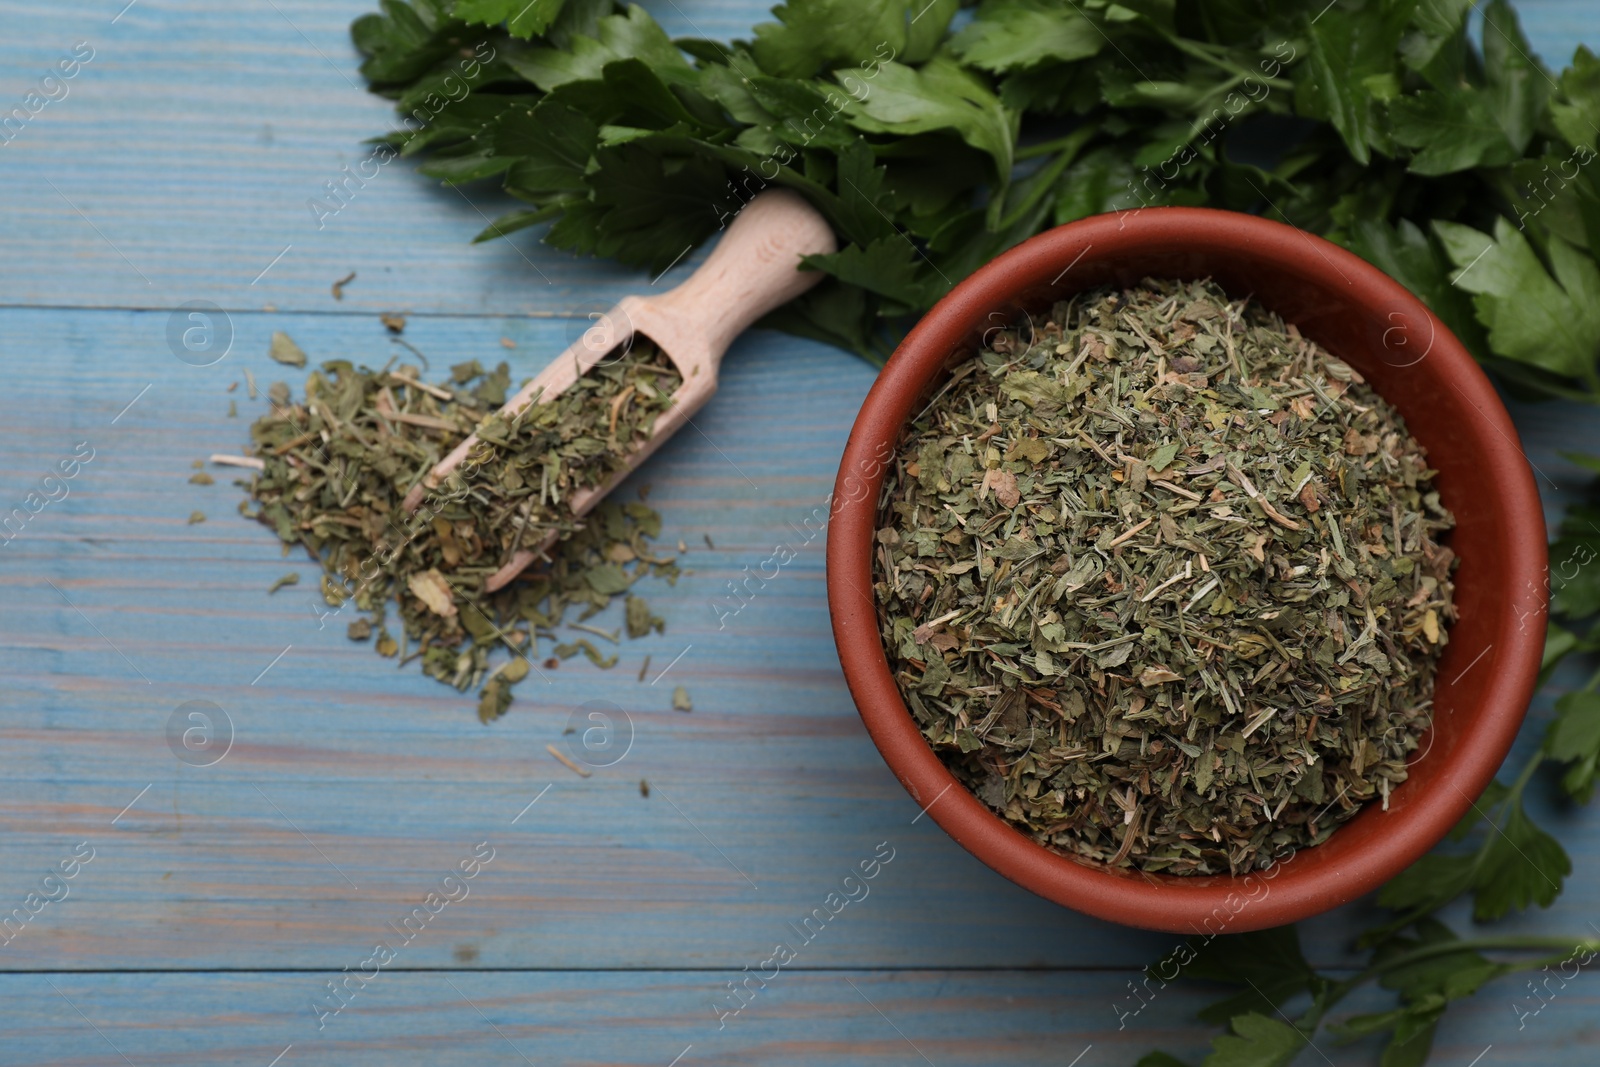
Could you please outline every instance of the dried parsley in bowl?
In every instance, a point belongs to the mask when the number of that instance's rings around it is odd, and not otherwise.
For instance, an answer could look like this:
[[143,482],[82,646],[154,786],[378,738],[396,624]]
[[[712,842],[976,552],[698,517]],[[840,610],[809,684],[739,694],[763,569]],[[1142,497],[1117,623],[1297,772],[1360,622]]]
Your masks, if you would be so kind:
[[963,363],[904,436],[881,495],[875,590],[889,665],[924,735],[957,777],[986,804],[1042,845],[1091,862],[1176,874],[1240,873],[1326,838],[1370,799],[1386,800],[1431,719],[1435,666],[1453,616],[1450,549],[1437,540],[1454,522],[1433,489],[1425,455],[1396,412],[1353,370],[1250,301],[1232,301],[1212,282],[1148,282],[1130,291],[1091,290],[989,338],[984,349]]

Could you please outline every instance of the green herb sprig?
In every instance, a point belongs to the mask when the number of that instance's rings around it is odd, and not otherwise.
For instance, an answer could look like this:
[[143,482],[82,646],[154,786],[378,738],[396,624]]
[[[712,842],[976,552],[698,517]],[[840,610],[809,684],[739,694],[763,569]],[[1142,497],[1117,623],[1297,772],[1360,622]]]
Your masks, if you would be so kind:
[[603,0],[389,0],[351,27],[371,87],[396,99],[404,124],[384,139],[404,155],[428,155],[421,172],[452,184],[493,179],[529,206],[498,219],[479,240],[546,223],[545,242],[659,271],[717,231],[740,204],[768,185],[799,190],[827,216],[842,243],[838,253],[811,258],[832,280],[772,315],[767,323],[882,360],[906,325],[976,267],[1044,228],[1093,214],[1169,204],[1205,205],[1266,214],[1343,243],[1412,288],[1482,360],[1522,392],[1600,401],[1600,165],[1600,61],[1584,47],[1559,74],[1536,61],[1508,0],[1485,3],[1481,35],[1469,31],[1473,0],[1373,0],[1325,5],[1273,0],[983,0],[957,29],[958,0],[790,0],[745,41],[672,40],[644,10]]

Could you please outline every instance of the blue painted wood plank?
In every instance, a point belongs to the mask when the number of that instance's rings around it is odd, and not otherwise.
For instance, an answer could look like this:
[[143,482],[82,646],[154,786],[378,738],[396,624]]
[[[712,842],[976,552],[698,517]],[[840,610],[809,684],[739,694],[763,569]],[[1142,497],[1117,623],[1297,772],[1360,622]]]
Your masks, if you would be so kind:
[[[1129,997],[1127,972],[777,972],[754,956],[746,962],[772,980],[749,979],[741,1011],[729,1015],[728,981],[745,981],[745,972],[543,972],[535,974],[378,972],[364,985],[351,978],[345,1007],[334,1016],[315,1006],[338,973],[94,975],[21,975],[0,977],[0,997],[7,1023],[0,1064],[42,1067],[115,1067],[129,1063],[303,1067],[389,1065],[561,1064],[576,1067],[695,1067],[754,1064],[770,1067],[839,1063],[868,1067],[999,1067],[1018,1064],[1100,1067],[1129,1064],[1156,1047],[1198,1062],[1214,1030],[1193,1018],[1200,1005],[1228,992],[1220,987],[1156,989],[1136,1016],[1113,1007]],[[1430,1062],[1479,1067],[1543,1067],[1592,1062],[1596,1043],[1592,1022],[1600,1001],[1582,976],[1551,995],[1541,1012],[1518,1019],[1509,988],[1495,987],[1446,1014]],[[1324,1036],[1297,1063],[1375,1063],[1375,1042],[1340,1047]],[[1340,1007],[1336,1017],[1388,1007],[1393,1001],[1364,989]],[[361,971],[360,949],[347,963]]]

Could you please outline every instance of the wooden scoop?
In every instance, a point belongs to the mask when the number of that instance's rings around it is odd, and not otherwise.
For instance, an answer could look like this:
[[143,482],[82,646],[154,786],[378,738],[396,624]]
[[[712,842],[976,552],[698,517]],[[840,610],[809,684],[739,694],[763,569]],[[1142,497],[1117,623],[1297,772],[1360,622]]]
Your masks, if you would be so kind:
[[[760,317],[820,282],[821,272],[798,270],[801,256],[832,253],[837,247],[829,225],[802,197],[785,189],[761,192],[742,209],[704,263],[682,285],[658,295],[626,297],[502,406],[501,414],[514,415],[536,398],[553,399],[636,334],[647,338],[658,346],[683,377],[671,406],[656,419],[651,437],[628,455],[625,467],[599,486],[577,490],[569,500],[574,517],[582,517],[696,413],[715,393],[720,361],[734,338]],[[458,466],[479,441],[473,433],[440,462],[406,496],[404,506],[409,513]],[[519,551],[485,583],[490,592],[501,589],[553,544],[557,536],[553,532],[541,545]]]

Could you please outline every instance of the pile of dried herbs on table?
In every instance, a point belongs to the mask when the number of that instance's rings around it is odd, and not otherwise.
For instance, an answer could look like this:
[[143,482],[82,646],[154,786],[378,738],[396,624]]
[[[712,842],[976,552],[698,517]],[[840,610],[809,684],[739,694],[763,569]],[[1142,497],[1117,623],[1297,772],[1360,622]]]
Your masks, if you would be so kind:
[[[320,593],[332,610],[352,604],[365,616],[347,624],[351,639],[373,641],[380,656],[422,660],[422,671],[461,690],[480,687],[479,716],[485,723],[505,713],[515,682],[581,652],[603,669],[619,658],[602,647],[664,629],[665,622],[630,588],[648,574],[676,581],[677,559],[654,548],[661,517],[642,502],[604,501],[581,522],[564,508],[574,490],[604,483],[648,434],[682,379],[660,351],[643,344],[587,374],[557,399],[532,404],[510,419],[498,414],[511,384],[506,363],[488,372],[476,361],[456,365],[446,381],[425,384],[414,366],[402,365],[375,371],[336,359],[309,375],[298,401],[283,382],[270,387],[271,411],[251,426],[252,453],[265,467],[252,480],[241,510],[273,528],[285,545],[303,545],[324,569]],[[401,506],[408,490],[475,429],[484,443],[410,515]],[[483,583],[521,546],[536,547],[552,529],[564,538],[518,580],[494,594]],[[625,626],[614,633],[583,624],[618,596],[626,596]],[[489,654],[502,644],[511,657],[491,671]],[[596,636],[565,640],[556,632],[563,626]],[[392,603],[400,619],[392,631],[387,615]]]
[[1386,800],[1431,716],[1434,667],[1452,617],[1451,551],[1436,541],[1454,522],[1431,487],[1425,455],[1395,412],[1357,373],[1254,304],[1230,300],[1215,284],[1150,282],[1128,292],[1094,291],[1055,305],[1047,322],[1019,322],[966,362],[909,431],[885,484],[876,574],[882,633],[896,679],[927,738],[966,787],[1045,846],[1104,864],[1180,874],[1236,873],[1264,866],[1288,850],[1321,842],[1369,799]]

